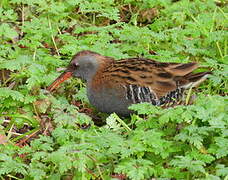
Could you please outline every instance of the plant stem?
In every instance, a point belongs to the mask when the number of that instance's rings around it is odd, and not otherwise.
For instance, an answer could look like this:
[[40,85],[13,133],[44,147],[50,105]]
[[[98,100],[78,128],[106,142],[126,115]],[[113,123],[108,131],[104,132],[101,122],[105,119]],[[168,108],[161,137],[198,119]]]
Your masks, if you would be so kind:
[[51,36],[55,49],[58,56],[60,56],[59,51],[56,44],[55,39],[53,35],[51,22],[48,16],[49,29],[50,27],[51,32]]
[[119,117],[116,113],[113,113],[113,117],[124,127],[127,131],[131,131],[131,130],[127,124],[120,118]]

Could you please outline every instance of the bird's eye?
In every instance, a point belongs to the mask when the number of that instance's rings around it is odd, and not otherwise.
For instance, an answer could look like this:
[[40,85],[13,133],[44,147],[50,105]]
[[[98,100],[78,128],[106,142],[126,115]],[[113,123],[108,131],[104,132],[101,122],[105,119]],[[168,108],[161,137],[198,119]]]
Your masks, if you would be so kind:
[[75,67],[78,67],[79,65],[79,63],[75,62],[77,63],[73,63],[74,68]]

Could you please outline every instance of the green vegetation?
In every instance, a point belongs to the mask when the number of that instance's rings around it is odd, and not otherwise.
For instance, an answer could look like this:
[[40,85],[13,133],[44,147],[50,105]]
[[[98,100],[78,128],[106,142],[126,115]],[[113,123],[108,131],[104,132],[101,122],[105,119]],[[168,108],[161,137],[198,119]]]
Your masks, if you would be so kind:
[[[156,178],[161,179],[208,179],[213,180],[228,179],[228,100],[227,96],[228,58],[228,5],[226,0],[215,1],[211,0],[182,0],[178,1],[164,0],[51,0],[0,0],[0,179],[56,179],[131,179],[136,180]],[[68,80],[54,95],[43,90],[61,73],[55,70],[67,65],[71,57],[80,50],[91,50],[106,55],[118,58],[142,56],[162,61],[179,62],[186,62],[195,61],[200,63],[202,69],[211,69],[213,73],[206,82],[192,92],[198,96],[193,105],[162,109],[146,104],[138,104],[131,107],[137,112],[129,118],[124,119],[114,114],[109,116],[96,112],[90,106],[86,98],[84,83],[77,79]]]

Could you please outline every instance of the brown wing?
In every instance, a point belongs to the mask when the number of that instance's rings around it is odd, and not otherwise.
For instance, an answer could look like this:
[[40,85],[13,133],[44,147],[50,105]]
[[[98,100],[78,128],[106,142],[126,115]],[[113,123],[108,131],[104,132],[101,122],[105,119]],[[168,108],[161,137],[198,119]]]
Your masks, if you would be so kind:
[[129,59],[125,59],[118,61],[114,63],[102,73],[103,79],[108,79],[109,82],[115,82],[115,84],[119,83],[125,85],[136,85],[140,87],[149,87],[156,95],[159,98],[176,89],[179,82],[182,86],[190,82],[184,77],[197,68],[197,63],[188,63],[184,64],[180,63],[163,63],[148,59],[140,58],[131,58]]

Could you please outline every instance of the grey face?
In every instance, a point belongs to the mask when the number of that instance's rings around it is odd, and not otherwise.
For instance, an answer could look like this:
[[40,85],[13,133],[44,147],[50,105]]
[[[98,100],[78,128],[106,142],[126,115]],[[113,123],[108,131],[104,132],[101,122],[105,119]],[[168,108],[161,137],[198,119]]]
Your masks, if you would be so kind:
[[96,72],[98,67],[98,62],[95,56],[87,55],[83,56],[78,57],[72,61],[71,66],[74,70],[73,71],[73,76],[80,78],[87,81],[90,81],[93,76]]

